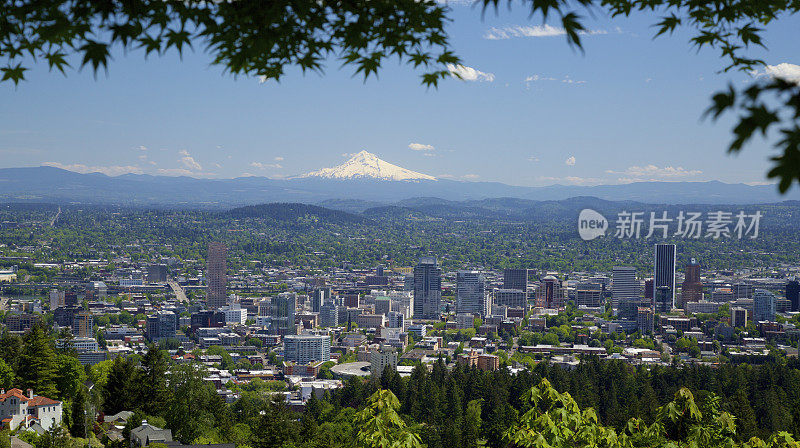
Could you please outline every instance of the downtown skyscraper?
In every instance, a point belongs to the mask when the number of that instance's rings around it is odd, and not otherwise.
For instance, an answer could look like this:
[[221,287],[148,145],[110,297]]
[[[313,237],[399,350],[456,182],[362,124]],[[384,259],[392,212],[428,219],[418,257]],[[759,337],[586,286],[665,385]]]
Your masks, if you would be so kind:
[[623,301],[627,301],[638,299],[640,294],[640,285],[636,277],[636,268],[628,266],[615,266],[612,270],[612,307],[617,310]]
[[700,265],[693,257],[690,263],[685,266],[685,279],[681,287],[681,297],[680,304],[675,304],[680,308],[684,308],[685,304],[689,302],[696,302],[702,300],[703,296],[703,284],[700,275]]
[[227,279],[227,248],[225,244],[218,242],[212,242],[208,244],[207,265],[207,291],[206,304],[208,309],[213,310],[223,307],[227,304],[227,293],[226,289]]
[[414,319],[437,319],[440,317],[441,295],[441,270],[435,257],[422,257],[414,268],[413,280],[414,290],[414,311],[413,315]]
[[676,246],[673,244],[655,244],[654,271],[654,291],[658,291],[661,288],[665,287],[669,288],[668,296],[667,300],[671,302],[670,308],[674,308],[675,304],[675,277],[676,255]]
[[503,289],[516,289],[527,293],[528,270],[526,269],[504,269],[503,276]]
[[462,270],[457,272],[456,301],[456,312],[476,315],[483,317],[487,315],[489,311],[489,297],[486,292],[485,279],[482,273],[478,271],[472,271]]

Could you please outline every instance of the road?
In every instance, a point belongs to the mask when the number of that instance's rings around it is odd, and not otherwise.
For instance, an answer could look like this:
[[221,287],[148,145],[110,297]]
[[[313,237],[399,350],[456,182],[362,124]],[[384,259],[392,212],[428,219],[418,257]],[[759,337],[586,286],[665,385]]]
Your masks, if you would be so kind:
[[179,302],[184,302],[188,303],[189,302],[182,287],[174,280],[168,280],[168,284],[171,288]]
[[58,210],[55,216],[51,219],[50,224],[51,228],[55,224],[57,220],[60,216],[61,212],[61,207],[59,206]]

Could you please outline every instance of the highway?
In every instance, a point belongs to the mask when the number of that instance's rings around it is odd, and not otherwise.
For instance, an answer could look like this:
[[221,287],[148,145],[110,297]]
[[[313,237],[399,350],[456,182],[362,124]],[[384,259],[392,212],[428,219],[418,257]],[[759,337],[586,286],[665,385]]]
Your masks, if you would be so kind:
[[180,302],[184,302],[188,303],[189,302],[182,287],[174,280],[168,280],[168,284],[176,296],[176,299]]

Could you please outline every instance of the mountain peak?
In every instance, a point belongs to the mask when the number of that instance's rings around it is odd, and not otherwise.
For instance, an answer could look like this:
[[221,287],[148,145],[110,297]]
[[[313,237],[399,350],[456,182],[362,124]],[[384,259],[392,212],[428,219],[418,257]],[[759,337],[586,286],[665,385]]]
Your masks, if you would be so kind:
[[332,168],[324,168],[320,170],[307,173],[298,177],[304,178],[315,177],[333,179],[351,179],[370,178],[383,180],[402,181],[436,180],[435,177],[406,169],[385,161],[364,149],[354,155],[347,161],[343,164]]

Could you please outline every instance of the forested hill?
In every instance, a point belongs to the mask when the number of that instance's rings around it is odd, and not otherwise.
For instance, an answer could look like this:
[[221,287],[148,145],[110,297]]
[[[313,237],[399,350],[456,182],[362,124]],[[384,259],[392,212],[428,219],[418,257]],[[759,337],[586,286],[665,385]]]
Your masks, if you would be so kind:
[[261,218],[272,219],[278,221],[295,221],[303,218],[316,219],[330,223],[339,224],[346,224],[367,223],[371,222],[367,218],[346,212],[307,204],[297,203],[271,203],[234,208],[222,214],[228,217],[237,219],[246,218]]

